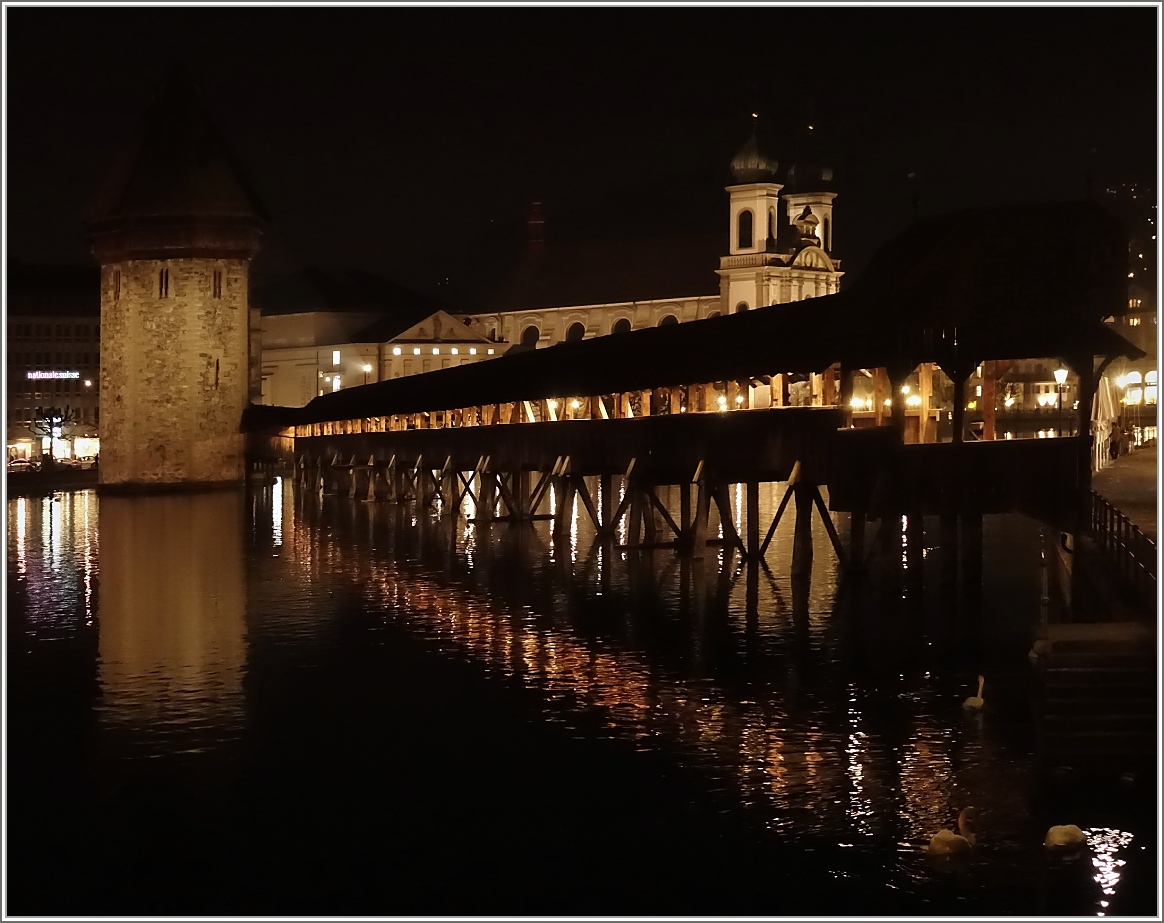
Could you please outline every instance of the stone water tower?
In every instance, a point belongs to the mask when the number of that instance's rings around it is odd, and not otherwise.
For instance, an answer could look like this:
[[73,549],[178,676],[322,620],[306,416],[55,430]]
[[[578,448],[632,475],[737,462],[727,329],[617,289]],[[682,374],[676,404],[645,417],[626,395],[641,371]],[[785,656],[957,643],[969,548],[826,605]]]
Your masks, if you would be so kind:
[[103,490],[176,489],[233,485],[245,481],[244,443],[239,424],[252,393],[248,295],[249,264],[258,249],[264,211],[229,154],[194,87],[180,74],[166,82],[94,199],[86,224],[92,251],[101,266],[101,416],[100,485]]

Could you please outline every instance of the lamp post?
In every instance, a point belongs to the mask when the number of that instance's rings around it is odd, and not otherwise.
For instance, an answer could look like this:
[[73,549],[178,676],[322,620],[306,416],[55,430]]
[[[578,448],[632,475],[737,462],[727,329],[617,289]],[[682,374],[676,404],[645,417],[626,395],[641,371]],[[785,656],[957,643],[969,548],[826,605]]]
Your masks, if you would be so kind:
[[1058,435],[1063,436],[1063,423],[1062,400],[1063,387],[1068,373],[1067,369],[1061,365],[1053,371],[1054,377],[1057,384],[1058,398],[1058,415],[1059,419],[1058,428]]
[[372,371],[372,366],[369,364],[365,364],[361,367],[364,374],[364,384],[366,385],[368,382],[368,374]]

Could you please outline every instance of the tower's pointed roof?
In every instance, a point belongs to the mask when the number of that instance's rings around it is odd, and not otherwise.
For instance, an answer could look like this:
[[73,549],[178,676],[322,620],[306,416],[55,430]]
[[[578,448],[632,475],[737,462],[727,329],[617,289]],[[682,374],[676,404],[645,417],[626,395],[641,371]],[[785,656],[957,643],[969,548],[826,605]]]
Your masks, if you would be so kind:
[[778,161],[766,155],[760,148],[757,136],[757,127],[758,115],[753,113],[752,131],[748,140],[731,162],[731,171],[734,179],[740,183],[772,182],[779,166]]
[[224,142],[198,92],[184,71],[174,70],[152,102],[136,134],[129,140],[91,202],[86,219],[92,224],[106,224],[141,218],[174,218],[251,220],[266,219],[267,214]]

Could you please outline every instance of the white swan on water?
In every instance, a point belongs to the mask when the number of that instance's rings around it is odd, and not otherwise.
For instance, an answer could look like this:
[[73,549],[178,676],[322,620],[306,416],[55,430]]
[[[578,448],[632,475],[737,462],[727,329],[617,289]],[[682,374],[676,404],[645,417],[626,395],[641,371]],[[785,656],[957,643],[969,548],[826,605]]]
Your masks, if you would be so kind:
[[1054,825],[1048,830],[1044,842],[1044,846],[1052,848],[1072,848],[1080,846],[1086,843],[1086,836],[1078,826],[1072,825]]
[[966,852],[976,844],[976,838],[973,825],[977,815],[976,809],[969,805],[958,814],[958,834],[946,829],[941,830],[931,838],[926,850],[930,855],[948,855]]
[[968,709],[981,709],[984,705],[984,701],[982,695],[984,684],[984,676],[978,675],[978,691],[976,695],[967,698],[963,703],[963,708]]

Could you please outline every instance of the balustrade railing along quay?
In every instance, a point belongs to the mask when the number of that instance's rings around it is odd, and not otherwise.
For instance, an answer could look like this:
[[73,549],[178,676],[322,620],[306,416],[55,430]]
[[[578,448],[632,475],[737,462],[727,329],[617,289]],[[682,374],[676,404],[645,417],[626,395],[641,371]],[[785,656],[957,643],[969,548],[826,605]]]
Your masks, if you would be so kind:
[[1091,491],[1091,537],[1116,574],[1130,598],[1137,606],[1155,608],[1157,601],[1157,546],[1129,518],[1099,494]]

